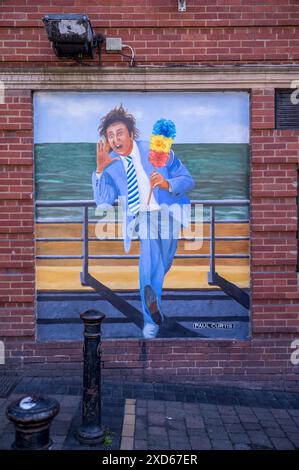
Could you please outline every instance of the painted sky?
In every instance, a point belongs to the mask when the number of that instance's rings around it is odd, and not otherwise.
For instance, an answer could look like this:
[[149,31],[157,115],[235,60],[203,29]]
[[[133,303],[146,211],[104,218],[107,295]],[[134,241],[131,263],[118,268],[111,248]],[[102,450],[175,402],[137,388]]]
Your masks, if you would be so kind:
[[176,123],[177,133],[174,143],[249,143],[249,95],[245,92],[84,92],[35,92],[34,97],[34,129],[35,143],[53,143],[94,142],[98,140],[98,127],[101,118],[114,107],[121,104],[131,113],[135,116],[140,133],[140,139],[148,141],[154,122],[161,118],[171,119]]

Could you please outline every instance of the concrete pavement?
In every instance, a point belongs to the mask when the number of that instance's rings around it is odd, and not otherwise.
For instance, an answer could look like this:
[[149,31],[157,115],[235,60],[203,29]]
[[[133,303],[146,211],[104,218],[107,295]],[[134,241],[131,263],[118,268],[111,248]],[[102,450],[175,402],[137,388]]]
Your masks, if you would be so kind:
[[59,402],[62,408],[50,427],[54,450],[67,449],[75,450],[84,449],[113,450],[119,449],[134,450],[266,450],[270,449],[287,450],[299,449],[299,393],[292,392],[253,390],[228,387],[202,387],[194,385],[174,384],[151,384],[135,382],[118,383],[104,380],[102,390],[103,411],[102,422],[105,433],[104,443],[95,447],[80,446],[75,438],[76,430],[81,422],[81,377],[23,377],[5,398],[0,398],[0,449],[9,449],[14,439],[14,428],[5,416],[5,408],[14,400],[32,393],[40,393],[55,397]]

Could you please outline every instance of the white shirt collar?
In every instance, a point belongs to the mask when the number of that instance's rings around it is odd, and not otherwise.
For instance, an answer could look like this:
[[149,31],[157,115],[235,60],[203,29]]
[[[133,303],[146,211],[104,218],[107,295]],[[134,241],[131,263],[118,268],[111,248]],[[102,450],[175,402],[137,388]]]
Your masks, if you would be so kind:
[[[131,152],[130,155],[132,158],[133,162],[136,162],[137,159],[140,160],[140,153],[136,142],[133,139],[133,147]],[[126,168],[127,168],[128,162],[125,156],[121,156],[121,159]]]

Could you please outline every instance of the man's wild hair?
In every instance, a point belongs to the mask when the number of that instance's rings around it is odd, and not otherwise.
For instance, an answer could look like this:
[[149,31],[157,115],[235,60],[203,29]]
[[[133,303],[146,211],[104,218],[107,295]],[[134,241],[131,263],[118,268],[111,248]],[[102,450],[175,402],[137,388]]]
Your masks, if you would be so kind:
[[123,108],[122,103],[120,106],[113,109],[106,115],[101,119],[100,125],[98,129],[101,136],[106,137],[106,132],[108,127],[118,122],[124,123],[127,128],[130,135],[134,134],[132,135],[135,140],[139,135],[139,131],[136,127],[136,121],[133,115],[127,112],[127,110]]

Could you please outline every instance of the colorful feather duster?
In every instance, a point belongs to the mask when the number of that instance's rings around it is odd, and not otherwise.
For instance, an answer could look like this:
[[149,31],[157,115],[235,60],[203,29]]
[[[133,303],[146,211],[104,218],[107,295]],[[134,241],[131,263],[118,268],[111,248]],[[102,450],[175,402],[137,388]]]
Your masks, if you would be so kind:
[[[176,131],[175,124],[170,120],[163,119],[159,119],[154,125],[150,140],[149,160],[154,167],[164,167],[168,161],[171,148],[174,139],[176,135]],[[149,205],[153,189],[152,187],[148,198],[148,203]]]

